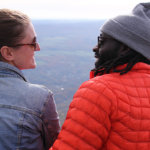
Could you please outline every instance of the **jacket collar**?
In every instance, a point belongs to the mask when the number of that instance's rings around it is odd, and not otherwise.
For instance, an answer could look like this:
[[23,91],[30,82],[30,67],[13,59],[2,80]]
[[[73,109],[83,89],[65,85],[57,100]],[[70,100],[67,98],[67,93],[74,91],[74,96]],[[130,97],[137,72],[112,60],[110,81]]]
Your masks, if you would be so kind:
[[22,72],[22,71],[17,68],[16,67],[4,62],[1,62],[0,60],[0,77],[17,77],[27,82],[27,81]]
[[[142,72],[146,72],[150,74],[150,65],[145,63],[139,62],[137,63],[136,63],[130,71],[135,71]],[[90,71],[90,79],[93,78],[94,78],[94,71]],[[128,64],[123,64],[125,65],[118,66],[117,69],[121,69],[126,68],[124,67]],[[110,74],[111,74],[111,73],[110,72]]]

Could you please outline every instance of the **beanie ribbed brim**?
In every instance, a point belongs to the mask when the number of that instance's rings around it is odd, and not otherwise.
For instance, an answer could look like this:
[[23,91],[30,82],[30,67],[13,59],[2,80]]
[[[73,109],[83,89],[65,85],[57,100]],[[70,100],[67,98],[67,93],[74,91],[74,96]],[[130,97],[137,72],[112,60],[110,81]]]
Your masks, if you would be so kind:
[[111,36],[117,40],[127,45],[127,46],[140,53],[149,59],[150,59],[150,42],[147,40],[150,40],[150,39],[144,39],[137,34],[133,32],[121,24],[122,23],[117,22],[117,20],[113,19],[111,19],[108,21],[102,26],[101,31]]

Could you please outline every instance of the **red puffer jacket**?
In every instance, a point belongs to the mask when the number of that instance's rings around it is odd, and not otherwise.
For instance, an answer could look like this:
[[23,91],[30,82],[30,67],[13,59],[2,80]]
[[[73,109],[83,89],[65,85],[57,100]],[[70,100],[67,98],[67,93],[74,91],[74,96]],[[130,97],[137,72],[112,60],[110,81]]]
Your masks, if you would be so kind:
[[70,105],[69,110],[61,131],[55,143],[54,142],[53,150],[150,150],[150,65],[142,63],[137,63],[128,73],[123,75],[119,75],[119,73],[112,73],[101,76],[96,77],[87,81],[83,83],[75,94],[73,100]]

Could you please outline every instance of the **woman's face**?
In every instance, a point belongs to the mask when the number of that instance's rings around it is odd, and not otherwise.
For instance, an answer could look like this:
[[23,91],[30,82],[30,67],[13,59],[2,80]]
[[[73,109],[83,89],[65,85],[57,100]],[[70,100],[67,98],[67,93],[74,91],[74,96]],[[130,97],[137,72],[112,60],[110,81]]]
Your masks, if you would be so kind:
[[16,44],[21,46],[14,47],[13,54],[14,60],[13,58],[12,65],[13,65],[19,69],[21,70],[26,69],[31,69],[36,67],[36,64],[34,55],[35,51],[39,51],[40,49],[39,45],[40,44],[36,43],[36,34],[33,26],[32,23],[29,23],[29,24],[25,30],[24,39],[20,41],[20,43]]

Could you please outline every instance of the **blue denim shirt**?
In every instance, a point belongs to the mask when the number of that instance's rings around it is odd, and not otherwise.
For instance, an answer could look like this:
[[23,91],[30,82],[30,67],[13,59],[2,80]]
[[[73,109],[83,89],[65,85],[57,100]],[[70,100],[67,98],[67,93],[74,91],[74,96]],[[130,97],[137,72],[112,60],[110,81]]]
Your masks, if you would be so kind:
[[50,90],[43,86],[29,83],[24,76],[20,70],[13,66],[4,62],[0,62],[0,150],[48,150],[51,145],[52,145],[58,134],[60,129],[59,120],[53,96]]

